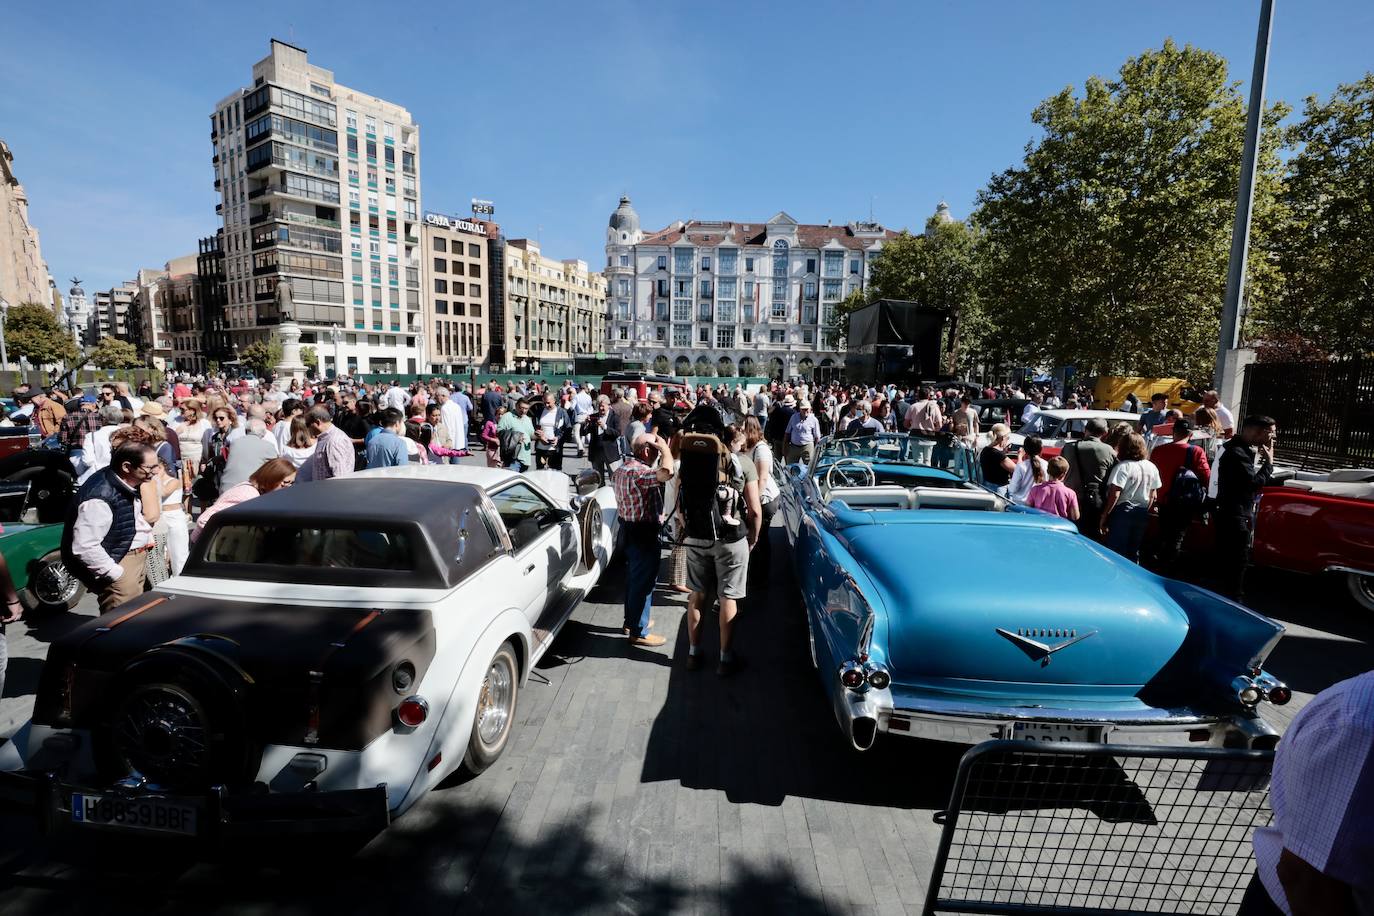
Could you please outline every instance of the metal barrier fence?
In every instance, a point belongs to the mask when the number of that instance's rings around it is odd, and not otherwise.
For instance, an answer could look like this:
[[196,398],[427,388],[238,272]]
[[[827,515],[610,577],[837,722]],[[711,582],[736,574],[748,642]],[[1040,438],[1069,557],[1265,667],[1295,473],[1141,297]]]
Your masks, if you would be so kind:
[[1320,469],[1374,465],[1374,359],[1353,359],[1339,362],[1256,364],[1246,367],[1242,413],[1271,415],[1278,423],[1276,455],[1280,461],[1304,468]]
[[961,760],[931,878],[924,913],[935,913],[1233,914],[1239,906],[1254,869],[1251,835],[1272,820],[1267,796],[1274,751],[993,741],[973,747]]

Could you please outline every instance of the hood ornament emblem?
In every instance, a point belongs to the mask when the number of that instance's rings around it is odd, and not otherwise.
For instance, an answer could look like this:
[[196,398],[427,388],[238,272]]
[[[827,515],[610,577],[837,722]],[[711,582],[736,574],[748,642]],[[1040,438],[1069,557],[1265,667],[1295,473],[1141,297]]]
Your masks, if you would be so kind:
[[[1076,629],[1052,628],[1018,628],[1015,632],[999,627],[996,632],[1010,641],[1023,651],[1034,661],[1039,661],[1042,667],[1048,666],[1054,653],[1080,642],[1099,633],[1096,629],[1086,631],[1080,635]],[[1052,645],[1040,639],[1069,637],[1063,641]]]

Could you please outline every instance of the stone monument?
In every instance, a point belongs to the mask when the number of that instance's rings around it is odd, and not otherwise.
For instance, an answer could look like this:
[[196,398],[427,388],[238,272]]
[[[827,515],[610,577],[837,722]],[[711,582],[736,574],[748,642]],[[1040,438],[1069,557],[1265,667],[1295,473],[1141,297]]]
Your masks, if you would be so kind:
[[306,368],[300,358],[300,345],[301,329],[294,319],[294,306],[293,291],[289,281],[281,280],[276,287],[275,297],[280,319],[278,333],[282,347],[282,359],[275,367],[277,378],[275,384],[277,388],[284,391],[288,388],[292,379],[304,380]]

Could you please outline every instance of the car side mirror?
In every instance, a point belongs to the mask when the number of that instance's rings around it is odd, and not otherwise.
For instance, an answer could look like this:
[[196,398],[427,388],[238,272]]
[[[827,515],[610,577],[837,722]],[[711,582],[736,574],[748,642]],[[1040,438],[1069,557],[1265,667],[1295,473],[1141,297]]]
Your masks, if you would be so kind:
[[559,508],[550,508],[540,513],[538,520],[538,526],[541,531],[574,519],[574,514],[571,510]]

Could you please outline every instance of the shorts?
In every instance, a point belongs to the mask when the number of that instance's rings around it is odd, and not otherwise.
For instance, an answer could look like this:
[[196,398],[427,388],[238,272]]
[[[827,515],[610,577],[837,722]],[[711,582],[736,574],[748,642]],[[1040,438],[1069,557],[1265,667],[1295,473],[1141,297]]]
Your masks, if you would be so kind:
[[714,591],[720,598],[737,599],[745,598],[749,551],[747,538],[729,542],[716,542],[708,546],[687,545],[687,585],[693,592],[708,593]]

